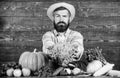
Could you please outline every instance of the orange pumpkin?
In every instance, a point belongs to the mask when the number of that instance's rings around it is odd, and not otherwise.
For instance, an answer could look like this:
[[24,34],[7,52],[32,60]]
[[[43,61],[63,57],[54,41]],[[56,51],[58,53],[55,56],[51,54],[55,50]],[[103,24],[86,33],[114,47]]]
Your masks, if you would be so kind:
[[19,64],[24,68],[28,68],[33,71],[37,71],[38,70],[43,66],[45,65],[45,57],[44,56],[46,55],[41,52],[36,52],[36,49],[34,49],[34,52],[31,52],[27,51],[21,54],[20,58],[19,59]]

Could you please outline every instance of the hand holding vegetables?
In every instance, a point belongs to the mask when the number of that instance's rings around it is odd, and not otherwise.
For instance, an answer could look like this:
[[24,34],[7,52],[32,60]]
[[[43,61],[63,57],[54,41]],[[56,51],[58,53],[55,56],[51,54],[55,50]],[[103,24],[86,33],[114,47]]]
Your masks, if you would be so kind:
[[51,57],[55,59],[59,58],[60,63],[62,66],[66,66],[70,63],[68,62],[76,61],[78,58],[76,52],[77,54],[77,50],[69,43],[65,43],[63,44],[59,44],[55,45],[52,49],[49,49],[49,53],[48,53]]

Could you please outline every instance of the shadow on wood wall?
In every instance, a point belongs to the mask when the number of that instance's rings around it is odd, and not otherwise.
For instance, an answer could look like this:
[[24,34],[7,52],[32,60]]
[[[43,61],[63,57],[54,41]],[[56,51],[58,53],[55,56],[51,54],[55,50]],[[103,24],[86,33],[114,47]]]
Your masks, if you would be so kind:
[[33,51],[34,48],[37,48],[38,51],[42,50],[42,44],[41,39],[43,34],[47,31],[53,29],[53,26],[46,14],[47,9],[52,3],[61,1],[65,1],[70,3],[74,5],[76,9],[76,16],[71,25],[71,29],[77,30],[78,31],[82,33],[84,37],[84,46],[86,51],[89,48],[94,48],[98,46],[103,49],[103,54],[108,61],[108,62],[116,64],[115,69],[120,69],[120,58],[119,60],[120,52],[120,6],[120,2],[117,0],[107,0],[104,3],[103,0],[86,0],[88,1],[80,0],[73,1],[71,0],[52,0],[48,1],[38,0],[2,0],[0,3],[0,52],[0,63],[3,63],[12,61],[16,61],[17,62],[21,53],[25,51]]
[[2,32],[5,24],[6,24],[6,21],[2,18],[0,18],[0,32]]

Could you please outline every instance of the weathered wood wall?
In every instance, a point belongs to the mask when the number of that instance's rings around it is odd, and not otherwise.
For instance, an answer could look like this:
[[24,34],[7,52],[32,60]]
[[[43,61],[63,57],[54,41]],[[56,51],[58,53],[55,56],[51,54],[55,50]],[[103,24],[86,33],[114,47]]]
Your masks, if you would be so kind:
[[76,9],[76,16],[71,25],[71,28],[78,31],[82,33],[84,37],[84,44],[85,50],[89,48],[94,48],[98,46],[103,49],[103,54],[107,60],[111,63],[115,63],[115,69],[116,69],[120,70],[120,57],[119,59],[120,53],[120,6],[120,2],[117,0],[73,0],[24,0],[1,0],[0,3],[0,63],[15,61],[17,62],[21,53],[28,50],[29,51],[33,51],[34,47],[38,49],[38,51],[41,50],[42,45],[41,38],[43,34],[47,31],[52,29],[53,27],[52,23],[46,14],[47,9],[52,3],[56,2],[65,1],[74,5]]

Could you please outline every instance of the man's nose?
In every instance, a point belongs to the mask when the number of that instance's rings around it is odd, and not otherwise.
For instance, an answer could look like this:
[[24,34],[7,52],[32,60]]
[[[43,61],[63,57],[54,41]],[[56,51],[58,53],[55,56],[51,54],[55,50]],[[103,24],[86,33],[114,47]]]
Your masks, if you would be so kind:
[[60,21],[63,21],[63,17],[60,17]]

